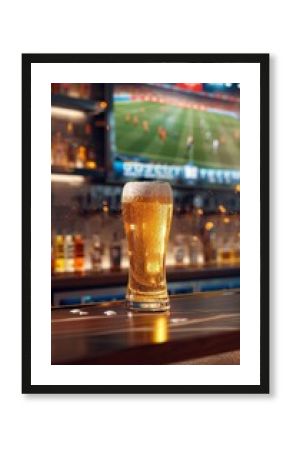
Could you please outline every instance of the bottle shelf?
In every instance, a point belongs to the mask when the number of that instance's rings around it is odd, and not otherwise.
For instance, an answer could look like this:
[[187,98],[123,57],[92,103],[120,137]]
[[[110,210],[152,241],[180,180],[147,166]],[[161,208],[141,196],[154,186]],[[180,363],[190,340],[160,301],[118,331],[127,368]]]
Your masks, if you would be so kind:
[[51,94],[51,105],[53,106],[65,108],[70,109],[79,110],[88,113],[92,113],[95,115],[99,115],[105,111],[105,107],[101,105],[102,102],[87,99],[77,98],[71,97],[60,94]]
[[[113,286],[124,285],[127,283],[128,275],[128,270],[122,268],[118,270],[105,269],[99,272],[87,271],[80,273],[63,273],[53,274],[51,280],[53,292],[57,291],[89,288],[105,286]],[[226,263],[218,265],[205,265],[201,267],[191,266],[189,265],[180,267],[176,266],[168,266],[166,270],[167,276],[167,281],[182,281],[200,279],[205,279],[217,277],[239,276],[240,272],[240,267],[238,263],[224,264]]]
[[81,168],[67,168],[60,166],[51,166],[51,174],[60,175],[76,175],[80,176],[89,177],[95,180],[100,181],[104,181],[105,176],[105,172],[104,169],[100,168],[95,169]]

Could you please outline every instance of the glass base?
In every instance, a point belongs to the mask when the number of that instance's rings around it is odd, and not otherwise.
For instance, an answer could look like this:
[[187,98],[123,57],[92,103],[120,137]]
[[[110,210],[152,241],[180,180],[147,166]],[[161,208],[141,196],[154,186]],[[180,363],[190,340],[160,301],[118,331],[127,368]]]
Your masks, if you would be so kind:
[[127,299],[125,304],[127,309],[135,311],[144,312],[155,312],[168,311],[170,308],[170,304],[169,299],[156,300],[148,301],[148,300],[141,302],[143,301],[137,301],[129,300]]

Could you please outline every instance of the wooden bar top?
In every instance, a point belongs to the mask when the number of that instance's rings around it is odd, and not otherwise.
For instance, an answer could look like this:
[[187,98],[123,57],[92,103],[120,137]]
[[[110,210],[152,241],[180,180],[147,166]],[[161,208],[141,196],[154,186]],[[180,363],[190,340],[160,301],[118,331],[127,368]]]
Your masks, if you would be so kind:
[[134,313],[126,310],[123,301],[105,303],[83,306],[76,308],[56,308],[52,310],[52,351],[51,360],[53,364],[176,364],[216,355],[239,351],[240,345],[240,301],[239,290],[223,291],[176,296],[171,298],[171,311],[164,313]]

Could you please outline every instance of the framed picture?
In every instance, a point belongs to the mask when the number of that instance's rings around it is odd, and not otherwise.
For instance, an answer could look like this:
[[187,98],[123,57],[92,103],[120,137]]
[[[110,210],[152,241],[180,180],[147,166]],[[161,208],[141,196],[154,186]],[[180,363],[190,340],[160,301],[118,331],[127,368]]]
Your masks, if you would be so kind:
[[23,148],[22,197],[22,393],[269,393],[269,54],[22,54],[22,144]]

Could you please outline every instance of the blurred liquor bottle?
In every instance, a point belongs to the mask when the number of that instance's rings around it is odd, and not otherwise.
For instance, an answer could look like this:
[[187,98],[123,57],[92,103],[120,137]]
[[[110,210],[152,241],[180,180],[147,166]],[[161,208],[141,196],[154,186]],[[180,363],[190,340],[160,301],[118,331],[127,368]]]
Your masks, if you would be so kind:
[[92,138],[92,128],[91,124],[87,122],[84,127],[84,144],[86,147],[86,160],[85,164],[86,168],[90,169],[94,169],[97,167],[96,160],[96,155],[95,146],[93,145]]
[[83,168],[86,166],[87,158],[87,148],[83,145],[79,145],[77,148],[76,152],[75,167],[78,168]]
[[68,157],[67,165],[70,169],[75,167],[75,162],[76,144],[75,129],[75,125],[71,122],[67,122],[66,125],[66,138]]
[[90,99],[91,97],[91,84],[87,83],[80,83],[79,86],[79,92],[80,98],[86,99]]
[[77,272],[83,272],[84,270],[84,259],[85,261],[84,254],[84,242],[83,238],[81,234],[78,234],[74,235],[74,270]]
[[121,242],[118,237],[118,233],[114,231],[113,236],[113,242],[110,247],[110,266],[111,270],[120,270],[121,265],[122,249]]
[[57,273],[61,273],[65,271],[64,247],[64,236],[59,234],[58,234],[54,236],[53,244],[54,264],[54,272]]
[[91,269],[94,271],[98,271],[102,270],[102,260],[103,250],[100,239],[100,235],[94,234],[92,240],[90,252],[91,264]]
[[198,235],[194,235],[189,238],[189,260],[191,265],[196,266],[202,266],[204,263],[204,251],[202,242],[199,236]]
[[179,234],[178,236],[177,234],[174,244],[174,256],[175,264],[178,265],[183,265],[184,263],[186,252],[186,246],[185,244],[183,235]]
[[220,231],[220,237],[218,249],[218,263],[240,263],[240,244],[239,223],[239,219],[236,217],[230,217],[226,216],[221,220]]
[[61,132],[62,131],[58,131],[52,136],[51,149],[51,156],[52,164],[56,166],[67,167],[68,165],[68,145]]
[[205,263],[208,263],[215,264],[217,260],[217,248],[218,244],[217,235],[217,227],[215,222],[213,218],[210,219],[212,220],[207,220],[204,225],[203,232],[204,257]]
[[65,264],[65,268],[66,272],[73,272],[74,270],[74,257],[75,253],[74,244],[74,240],[72,235],[65,235],[64,242],[64,252]]
[[236,263],[240,263],[240,232],[236,232],[234,240],[234,259]]

